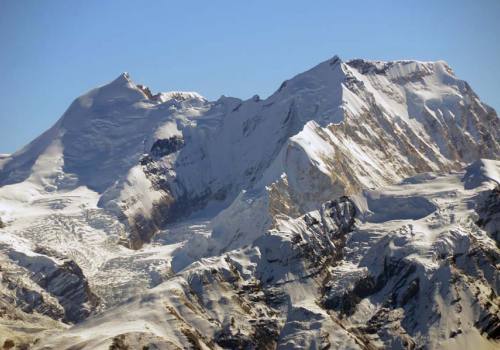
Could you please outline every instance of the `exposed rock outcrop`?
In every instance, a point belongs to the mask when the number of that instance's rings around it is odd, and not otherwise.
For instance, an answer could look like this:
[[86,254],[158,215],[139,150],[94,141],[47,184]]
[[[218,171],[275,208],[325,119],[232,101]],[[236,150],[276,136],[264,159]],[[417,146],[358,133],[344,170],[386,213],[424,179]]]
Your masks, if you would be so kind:
[[[64,312],[63,322],[72,323],[80,322],[89,316],[99,303],[99,298],[91,291],[88,281],[80,267],[72,260],[57,261],[52,258],[41,255],[35,256],[29,256],[19,252],[11,252],[10,257],[17,260],[19,265],[30,272],[30,279],[40,286],[44,291],[57,300],[59,305],[63,308]],[[43,297],[34,292],[26,291],[21,287],[18,292],[30,299],[30,307],[34,309],[40,304],[43,306]],[[55,319],[59,319],[59,314],[53,313]],[[13,287],[18,288],[14,283]]]
[[477,224],[483,228],[490,233],[500,247],[500,185],[499,185],[484,195],[484,200],[478,204],[477,210],[479,217]]
[[162,157],[176,152],[182,148],[184,144],[184,140],[178,136],[173,136],[166,139],[160,139],[156,140],[152,146],[150,151],[152,156],[157,157]]

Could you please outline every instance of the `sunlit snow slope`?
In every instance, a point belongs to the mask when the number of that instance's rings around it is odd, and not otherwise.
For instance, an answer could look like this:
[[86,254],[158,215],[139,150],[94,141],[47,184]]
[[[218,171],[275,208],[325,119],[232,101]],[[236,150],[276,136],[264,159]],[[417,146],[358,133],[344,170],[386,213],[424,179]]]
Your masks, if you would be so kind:
[[76,99],[55,125],[17,153],[0,156],[0,261],[2,280],[0,291],[0,336],[20,344],[36,343],[39,348],[61,349],[76,345],[90,349],[150,346],[162,348],[358,348],[362,349],[475,346],[494,347],[500,336],[498,289],[499,190],[500,123],[495,111],[480,101],[467,83],[457,78],[445,62],[376,62],[361,60],[342,61],[337,56],[287,81],[270,97],[242,100],[224,96],[212,103],[195,92],[152,93],[147,87],[135,84],[127,74]]

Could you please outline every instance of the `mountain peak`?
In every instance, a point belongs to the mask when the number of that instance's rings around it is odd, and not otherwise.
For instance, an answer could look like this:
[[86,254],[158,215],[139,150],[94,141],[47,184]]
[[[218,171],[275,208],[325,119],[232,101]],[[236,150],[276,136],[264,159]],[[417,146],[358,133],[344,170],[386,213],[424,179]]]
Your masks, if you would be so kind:
[[342,62],[342,60],[338,55],[334,55],[330,60],[328,60],[330,65],[334,65]]
[[127,72],[123,72],[108,85],[113,85],[120,86],[127,85],[132,84],[130,85],[135,85],[131,79],[130,76],[131,75]]

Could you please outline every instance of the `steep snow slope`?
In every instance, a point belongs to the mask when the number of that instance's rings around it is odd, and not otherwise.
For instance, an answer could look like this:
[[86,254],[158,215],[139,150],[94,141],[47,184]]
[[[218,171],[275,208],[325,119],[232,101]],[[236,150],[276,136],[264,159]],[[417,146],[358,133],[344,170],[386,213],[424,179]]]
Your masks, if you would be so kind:
[[[186,345],[186,338],[213,346],[235,345],[230,308],[240,315],[244,335],[255,334],[270,343],[258,345],[290,347],[331,343],[335,347],[366,345],[429,344],[447,337],[430,333],[449,326],[434,324],[427,329],[419,319],[417,328],[403,324],[406,337],[391,328],[371,338],[369,329],[351,329],[337,319],[342,318],[361,324],[379,305],[369,307],[362,322],[355,311],[364,295],[328,295],[342,292],[346,286],[312,280],[276,292],[271,281],[312,274],[307,259],[319,261],[332,254],[317,272],[319,276],[341,265],[345,270],[338,279],[355,285],[363,266],[380,266],[380,260],[360,265],[363,256],[380,250],[366,250],[384,237],[392,237],[394,221],[410,224],[446,209],[446,220],[469,218],[471,208],[463,209],[463,203],[476,203],[467,196],[481,193],[478,221],[482,227],[469,230],[498,239],[498,205],[495,192],[483,189],[483,181],[498,181],[497,161],[500,154],[499,121],[495,111],[480,101],[468,84],[456,78],[445,62],[374,62],[359,60],[344,62],[335,57],[283,83],[275,93],[263,101],[257,95],[246,101],[224,96],[212,103],[193,91],[152,94],[148,88],[133,83],[127,74],[78,98],[52,128],[17,153],[0,156],[0,218],[5,227],[0,229],[0,257],[3,281],[0,301],[17,319],[36,324],[36,330],[19,327],[17,321],[2,319],[0,332],[27,342],[67,327],[67,323],[78,322],[89,315],[104,313],[75,330],[79,341],[108,344],[113,337],[125,332],[118,323],[102,330],[110,337],[80,328],[111,321],[127,308],[136,309],[130,331],[144,332],[143,325],[165,316],[165,311],[152,301],[154,312],[136,297],[148,294],[152,300],[170,300],[173,285],[181,284],[182,293],[169,311],[180,330],[158,330],[138,337],[128,334],[115,342],[163,342],[166,348]],[[358,206],[359,223],[366,232],[359,248],[349,247],[337,236],[326,242],[319,232],[336,226],[318,212],[324,203],[348,194]],[[210,281],[221,276],[206,277],[213,265],[255,280],[256,285],[243,286],[230,277],[212,288],[230,289],[206,291],[213,306],[194,303],[187,289],[193,274]],[[457,171],[480,158],[494,159],[475,162],[464,175],[463,184],[458,182],[459,175],[422,175],[406,180],[401,192],[417,186],[418,195],[400,195],[373,190],[423,172]],[[271,319],[256,316],[252,326],[244,307],[233,302],[248,290],[259,287],[272,304],[258,300],[255,306]],[[431,250],[424,241],[413,248],[383,252],[415,257],[423,266]],[[459,337],[461,342],[488,342],[474,332]],[[425,226],[425,238],[432,242],[443,233]],[[379,283],[379,269],[366,274],[368,286]],[[485,275],[484,289],[498,284],[492,271]],[[498,252],[490,243],[477,249],[494,258]],[[319,231],[301,227],[306,212],[308,223],[321,222]],[[299,249],[290,237],[299,233],[308,245]],[[196,321],[177,309],[194,306]],[[482,311],[476,308],[464,317],[472,323]],[[481,322],[473,328],[498,336]],[[272,305],[274,299],[287,298],[286,307]],[[391,273],[405,275],[407,268],[397,265]],[[383,299],[381,290],[360,286]],[[350,248],[358,253],[343,265]],[[447,309],[437,298],[434,311]],[[433,279],[434,269],[426,269],[425,278]],[[450,199],[439,187],[450,188]],[[65,335],[57,342],[72,343]],[[304,306],[293,306],[295,301],[304,300]],[[488,260],[484,265],[494,267],[496,263]],[[397,320],[390,310],[386,318]],[[236,262],[226,262],[226,254]],[[456,287],[462,293],[468,286]]]
[[[160,227],[208,206],[212,214],[229,205],[242,207],[250,196],[241,193],[246,190],[259,208],[249,209],[260,214],[261,227],[247,228],[247,235],[252,238],[279,214],[303,213],[316,208],[330,197],[395,182],[418,172],[459,168],[462,162],[469,162],[481,157],[494,159],[500,154],[498,119],[495,112],[481,102],[466,83],[456,78],[444,62],[429,63],[408,61],[392,62],[372,62],[356,60],[345,63],[335,57],[283,83],[277,92],[265,100],[255,97],[246,101],[223,97],[212,103],[193,93],[166,93],[155,95],[141,85],[135,85],[125,73],[108,85],[91,91],[75,101],[55,126],[22,150],[9,157],[1,166],[0,183],[4,185],[27,180],[40,186],[41,191],[62,190],[85,186],[101,194],[99,205],[127,218],[133,234],[130,238],[132,247],[140,247]],[[146,155],[160,142],[176,137],[182,141],[177,146],[164,148],[153,157]],[[288,201],[274,200],[273,195]]]

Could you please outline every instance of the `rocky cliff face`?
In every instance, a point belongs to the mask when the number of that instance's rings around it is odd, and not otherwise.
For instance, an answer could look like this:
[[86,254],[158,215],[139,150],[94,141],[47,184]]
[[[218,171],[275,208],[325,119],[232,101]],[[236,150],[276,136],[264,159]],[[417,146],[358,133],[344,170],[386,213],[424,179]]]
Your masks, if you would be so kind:
[[[283,83],[275,93],[264,100],[257,96],[245,101],[224,96],[212,102],[193,92],[152,93],[148,88],[134,83],[127,74],[78,98],[54,126],[23,149],[0,160],[0,215],[6,227],[0,228],[0,246],[6,266],[4,303],[24,318],[36,317],[41,330],[37,338],[73,323],[83,323],[56,338],[41,342],[48,348],[127,346],[258,348],[413,348],[481,344],[488,347],[498,336],[498,277],[495,269],[498,250],[497,192],[492,185],[499,180],[496,160],[500,155],[500,123],[495,111],[480,101],[469,85],[456,77],[446,63],[441,62],[341,60],[337,56]],[[15,326],[7,321],[2,327],[11,333]],[[23,281],[13,280],[14,271],[19,271]],[[131,311],[133,320],[122,318]]]

